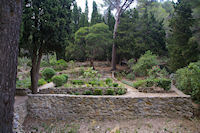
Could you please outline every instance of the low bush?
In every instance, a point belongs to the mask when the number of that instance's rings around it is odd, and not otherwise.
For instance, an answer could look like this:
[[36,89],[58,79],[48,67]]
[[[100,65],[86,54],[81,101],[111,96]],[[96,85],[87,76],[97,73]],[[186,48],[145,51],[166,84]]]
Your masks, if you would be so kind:
[[171,87],[171,80],[170,79],[162,78],[155,78],[157,79],[152,79],[138,80],[137,82],[133,83],[133,85],[135,88],[144,87],[150,87],[154,86],[162,88],[165,90],[169,90]]
[[55,70],[65,70],[67,67],[67,62],[65,60],[61,59],[59,60],[57,60],[55,66],[54,65]]
[[102,89],[94,89],[94,93],[92,94],[97,95],[102,95],[103,93]]
[[41,86],[48,83],[42,78],[38,80],[38,86]]
[[68,77],[70,77],[66,74],[62,74],[61,76],[64,76],[66,80],[64,81],[67,82],[68,81]]
[[75,85],[83,85],[84,83],[84,81],[82,80],[71,80],[71,83]]
[[117,91],[118,96],[119,95],[122,95],[126,93],[125,89],[121,88]]
[[162,70],[159,66],[154,66],[150,69],[148,69],[148,76],[151,78],[163,78],[168,76],[169,74],[164,67]]
[[114,95],[115,94],[115,90],[113,88],[109,88],[106,90],[106,94],[109,95]]
[[113,83],[113,87],[118,87],[120,85],[117,83]]
[[82,94],[87,95],[92,95],[92,91],[88,90],[87,90]]
[[17,80],[16,83],[16,87],[19,88],[30,88],[31,86],[31,79],[29,78],[28,78],[21,80]]
[[126,78],[130,80],[134,80],[135,78],[135,74],[134,73],[130,73],[126,75]]
[[53,76],[52,80],[53,82],[56,86],[57,87],[61,86],[66,82],[66,78],[62,75],[57,75]]
[[132,68],[132,67],[136,62],[136,60],[135,59],[131,59],[129,60],[128,61],[128,67],[131,68]]
[[111,84],[113,82],[111,78],[107,78],[105,81],[107,85]]
[[50,68],[46,68],[42,71],[42,75],[45,79],[46,80],[50,80],[56,73],[54,69]]
[[148,69],[152,68],[153,66],[158,65],[158,63],[157,56],[153,54],[152,53],[151,51],[147,51],[144,55],[141,56],[135,65],[133,65],[132,69],[135,74],[139,76],[147,76],[148,74]]
[[177,70],[176,73],[175,77],[176,83],[176,87],[181,90],[186,94],[191,95],[192,99],[197,102],[200,102],[200,61],[194,63],[190,63],[188,66]]

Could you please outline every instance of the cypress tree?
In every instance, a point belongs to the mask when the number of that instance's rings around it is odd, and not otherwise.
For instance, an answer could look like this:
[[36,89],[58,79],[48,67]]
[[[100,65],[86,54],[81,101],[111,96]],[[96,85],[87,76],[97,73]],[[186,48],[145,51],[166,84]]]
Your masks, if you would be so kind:
[[171,70],[174,71],[180,68],[187,66],[190,62],[198,60],[197,59],[198,50],[197,48],[198,46],[194,39],[193,37],[192,39],[192,32],[190,28],[192,27],[194,21],[192,17],[192,12],[191,7],[188,1],[186,0],[178,0],[178,2],[174,5],[175,11],[170,22],[171,34],[169,38],[168,45],[168,49],[170,57],[170,62],[169,60]]

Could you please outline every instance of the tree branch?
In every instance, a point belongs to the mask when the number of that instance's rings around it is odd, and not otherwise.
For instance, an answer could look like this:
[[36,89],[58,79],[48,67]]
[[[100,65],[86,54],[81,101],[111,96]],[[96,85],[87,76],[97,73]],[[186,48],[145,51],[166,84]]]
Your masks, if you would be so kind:
[[122,13],[132,4],[134,0],[131,0],[131,1],[125,8],[121,13]]

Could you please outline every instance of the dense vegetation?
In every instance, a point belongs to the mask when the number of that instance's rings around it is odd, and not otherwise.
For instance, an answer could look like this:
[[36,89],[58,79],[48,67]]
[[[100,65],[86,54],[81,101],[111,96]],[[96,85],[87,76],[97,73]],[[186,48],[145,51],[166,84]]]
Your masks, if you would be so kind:
[[[123,6],[111,1],[104,0],[104,5],[106,8],[105,14],[100,14],[98,5],[94,0],[91,17],[89,15],[88,1],[85,2],[85,11],[78,7],[76,1],[70,0],[64,1],[60,0],[52,2],[48,0],[42,1],[24,1],[23,17],[21,29],[20,50],[20,56],[25,58],[20,58],[19,63],[31,59],[28,63],[31,68],[30,78],[25,79],[27,82],[25,86],[31,87],[34,94],[38,85],[53,81],[57,86],[61,86],[68,78],[62,75],[55,75],[55,71],[62,71],[74,67],[74,61],[89,61],[94,69],[94,60],[113,61],[113,43],[116,54],[116,63],[124,62],[128,65],[129,70],[123,73],[116,73],[118,79],[127,78],[125,79],[134,80],[138,77],[147,77],[143,82],[151,81],[157,84],[163,81],[168,82],[170,73],[177,73],[177,87],[183,90],[187,90],[183,87],[186,79],[179,78],[190,70],[191,62],[195,62],[199,60],[199,53],[200,45],[198,42],[200,33],[198,27],[199,23],[199,8],[197,7],[198,1],[179,0],[175,3],[167,0],[162,2],[155,0],[138,0],[136,8],[128,8],[118,13],[118,18],[112,14],[112,10],[119,6]],[[199,77],[194,75],[194,79],[191,84],[195,90],[188,89],[185,93],[189,94],[198,99],[195,95],[199,93],[197,90]],[[52,67],[42,70],[42,76],[39,76],[39,67]],[[18,87],[26,81],[18,81]],[[196,66],[195,71],[200,70]],[[115,6],[111,4],[116,4]]]

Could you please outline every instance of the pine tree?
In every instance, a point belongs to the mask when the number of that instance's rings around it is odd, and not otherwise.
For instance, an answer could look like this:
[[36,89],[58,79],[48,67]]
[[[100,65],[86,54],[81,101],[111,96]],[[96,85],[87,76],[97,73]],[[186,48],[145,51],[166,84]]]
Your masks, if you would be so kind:
[[113,31],[115,22],[115,19],[111,12],[110,6],[108,10],[107,21],[107,25],[109,26],[109,30],[112,31]]
[[198,60],[197,59],[197,55],[198,51],[197,48],[197,44],[193,38],[191,38],[192,36],[192,32],[190,28],[192,27],[194,21],[192,17],[192,11],[189,2],[186,0],[178,0],[178,2],[174,5],[175,11],[170,22],[171,34],[169,38],[168,47],[168,49],[170,57],[170,67],[172,71],[174,71],[178,69],[188,65],[190,62]]
[[74,33],[79,29],[80,15],[81,15],[78,6],[77,8],[77,4],[75,1],[72,13],[72,32]]

